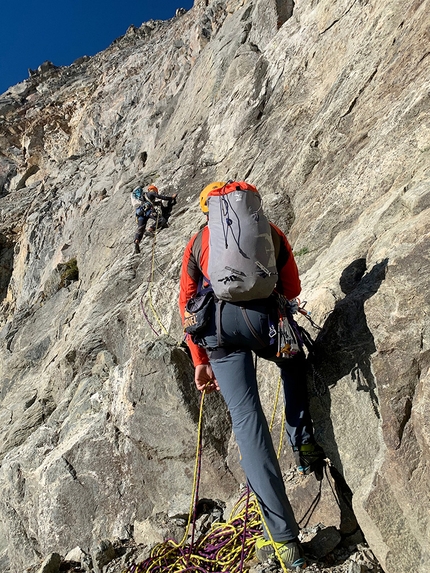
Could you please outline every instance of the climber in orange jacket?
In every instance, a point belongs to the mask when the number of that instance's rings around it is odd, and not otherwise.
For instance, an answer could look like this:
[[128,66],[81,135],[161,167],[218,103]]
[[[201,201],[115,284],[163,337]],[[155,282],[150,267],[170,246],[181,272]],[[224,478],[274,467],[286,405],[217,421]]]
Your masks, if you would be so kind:
[[[262,513],[264,536],[256,540],[256,553],[261,562],[280,554],[284,565],[292,568],[305,566],[305,560],[297,538],[299,529],[286,493],[279,464],[260,401],[252,352],[279,365],[283,385],[287,436],[294,451],[300,473],[307,474],[322,469],[323,451],[314,440],[312,421],[309,413],[306,385],[305,356],[303,350],[288,359],[278,355],[276,341],[278,322],[277,297],[272,295],[268,298],[236,303],[225,301],[215,303],[208,323],[203,332],[193,339],[188,334],[186,338],[195,368],[195,382],[198,390],[208,392],[220,390],[230,411],[234,433],[241,455],[241,462],[249,485],[255,494]],[[180,281],[179,308],[183,322],[186,303],[211,282],[208,273],[209,249],[209,227],[205,226],[190,239],[184,251]],[[290,301],[299,295],[301,287],[297,266],[288,240],[278,227],[270,223],[278,275],[275,291]],[[208,214],[206,200],[209,189],[214,189],[218,183],[213,183],[202,190],[200,204],[204,213]]]
[[[145,193],[140,185],[131,192],[131,201],[134,208],[138,226],[134,238],[135,252],[140,254],[140,243],[144,234],[153,236],[158,227],[160,229],[168,226],[168,220],[171,214],[173,206],[176,204],[177,197],[177,193],[171,196],[160,195],[156,186],[151,184]],[[147,232],[145,232],[147,221],[152,220],[150,227]],[[161,210],[161,215],[159,212],[159,207]]]

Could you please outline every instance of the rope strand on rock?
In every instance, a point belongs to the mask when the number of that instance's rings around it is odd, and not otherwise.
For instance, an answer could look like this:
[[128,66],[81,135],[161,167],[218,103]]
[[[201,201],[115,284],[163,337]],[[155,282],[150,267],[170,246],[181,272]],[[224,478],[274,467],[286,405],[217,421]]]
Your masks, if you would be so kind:
[[[154,232],[152,243],[151,259],[150,272],[148,280],[146,289],[142,296],[140,300],[141,309],[143,314],[151,329],[157,337],[161,334],[155,330],[154,326],[150,320],[143,303],[144,298],[147,293],[149,294],[149,304],[153,314],[161,329],[168,336],[168,331],[164,326],[153,304],[152,297],[152,292],[151,288],[153,281],[154,272],[154,268],[156,240],[156,233]],[[157,215],[155,229],[159,228],[158,227],[158,223],[159,213],[157,210]]]

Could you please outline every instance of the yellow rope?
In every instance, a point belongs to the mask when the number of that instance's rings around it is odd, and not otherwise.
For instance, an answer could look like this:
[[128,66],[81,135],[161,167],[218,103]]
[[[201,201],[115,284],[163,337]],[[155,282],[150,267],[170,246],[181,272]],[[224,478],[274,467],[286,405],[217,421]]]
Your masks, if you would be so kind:
[[[205,390],[201,394],[201,399],[199,415],[198,428],[197,445],[194,470],[192,493],[187,526],[186,526],[182,540],[178,543],[171,539],[156,545],[151,549],[150,556],[154,559],[159,558],[158,566],[162,567],[162,560],[166,560],[170,554],[173,554],[176,550],[184,545],[188,536],[191,523],[194,513],[194,509],[197,486],[200,444],[202,429],[203,411],[203,407],[205,395]],[[185,557],[181,556],[172,566],[162,569],[167,572],[172,571],[181,571],[181,569],[175,569],[175,566],[181,564]],[[139,567],[134,570],[139,572]],[[166,550],[170,545],[170,550],[166,551]]]
[[178,545],[178,547],[183,545],[188,537],[189,530],[194,513],[194,508],[196,501],[197,503],[196,496],[198,475],[198,471],[200,454],[200,447],[202,431],[203,412],[204,400],[206,392],[204,389],[201,395],[198,426],[198,430],[195,463],[194,467],[193,484],[191,500],[189,513],[187,526],[185,532],[181,541]]
[[283,444],[283,440],[285,435],[285,428],[286,420],[285,411],[284,409],[281,423],[281,427],[279,441],[277,453],[277,458],[279,459],[280,458]]
[[[284,563],[271,533],[264,518],[254,494],[248,492],[248,498],[244,500],[243,497],[234,505],[227,523],[214,522],[207,533],[203,536],[191,547],[186,547],[186,542],[189,536],[191,523],[194,515],[199,474],[199,466],[201,453],[200,446],[202,437],[203,417],[205,391],[202,391],[198,424],[196,453],[191,500],[187,524],[181,541],[177,543],[173,540],[168,540],[153,547],[150,553],[150,558],[142,563],[127,570],[128,573],[180,573],[184,571],[196,569],[203,571],[228,571],[232,573],[241,573],[243,564],[242,556],[252,556],[255,548],[255,539],[261,535],[261,528],[263,524],[281,567],[284,573],[288,573],[288,569]],[[281,389],[281,376],[279,378],[270,425],[270,432],[273,427]],[[206,547],[214,547],[214,538],[220,546],[212,556],[198,554],[199,550],[204,552]],[[280,441],[277,454],[279,459],[285,428],[285,409],[283,409]],[[244,529],[252,533],[244,540]]]
[[[272,432],[274,424],[276,412],[278,407],[279,400],[281,389],[281,384],[282,380],[280,375],[278,381],[277,388],[275,396],[275,400],[272,412],[271,420],[269,426],[269,431]],[[284,407],[281,423],[281,428],[278,447],[277,452],[277,458],[280,458],[283,443],[285,428],[286,417],[285,414],[285,409]]]
[[284,563],[277,547],[276,542],[275,542],[264,518],[264,516],[260,510],[260,513],[261,519],[268,534],[271,543],[275,552],[277,558],[279,562],[284,573],[289,573],[288,569]]
[[273,407],[271,420],[269,425],[269,429],[272,433],[276,412],[278,405],[279,398],[281,386],[281,376],[279,376],[278,379],[277,389],[276,392],[274,405]]
[[248,504],[243,499],[235,505],[230,515],[229,520],[225,523],[214,523],[206,534],[198,542],[195,549],[203,548],[213,543],[216,538],[221,547],[218,549],[214,558],[203,557],[196,554],[190,555],[190,564],[202,566],[206,565],[211,571],[216,570],[235,572],[239,570],[240,564],[240,560],[242,552],[248,554],[253,551],[255,541],[253,537],[248,537],[244,543],[243,536],[243,530],[246,520],[246,525],[247,529],[261,529],[261,522],[257,503],[254,497]]
[[[225,523],[214,522],[210,530],[191,547],[188,552],[185,543],[189,535],[190,526],[193,518],[196,498],[203,416],[205,391],[203,391],[201,400],[198,427],[198,435],[191,502],[188,521],[182,540],[178,543],[172,540],[168,540],[153,547],[150,553],[150,559],[126,570],[131,573],[156,572],[163,571],[163,573],[179,573],[187,569],[200,568],[200,570],[215,571],[228,571],[232,573],[240,573],[241,557],[242,553],[252,554],[255,543],[255,536],[250,536],[244,541],[243,536],[245,526],[248,531],[254,530],[260,533],[261,529],[261,520],[257,501],[253,495],[248,499],[240,499],[232,509],[229,520]],[[214,544],[214,538],[220,546],[213,557],[198,554],[198,551]],[[152,562],[146,567],[148,561]]]

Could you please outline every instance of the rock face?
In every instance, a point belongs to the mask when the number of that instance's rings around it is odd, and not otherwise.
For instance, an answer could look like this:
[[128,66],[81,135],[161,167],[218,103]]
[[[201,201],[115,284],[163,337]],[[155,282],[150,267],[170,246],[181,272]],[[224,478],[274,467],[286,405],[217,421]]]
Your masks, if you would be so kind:
[[[430,471],[429,362],[430,132],[428,0],[312,0],[308,2],[248,0],[196,1],[193,9],[166,22],[152,21],[131,28],[105,51],[64,68],[46,64],[0,97],[0,296],[1,304],[0,501],[0,569],[19,573],[51,553],[63,555],[78,546],[89,552],[102,540],[130,539],[157,515],[186,515],[192,485],[199,406],[191,365],[184,350],[176,302],[182,250],[203,219],[198,206],[199,191],[211,181],[243,178],[260,188],[268,215],[289,234],[302,276],[303,299],[322,330],[311,332],[317,338],[316,371],[309,381],[316,435],[353,495],[353,508],[362,532],[386,573],[427,573],[430,566]],[[205,497],[227,499],[236,493],[241,474],[235,463],[228,419],[220,396],[208,396],[201,491]],[[142,255],[133,255],[134,216],[129,195],[134,186],[153,182],[165,193],[180,192],[169,229],[141,243]],[[260,363],[263,397],[270,410],[275,373]]]

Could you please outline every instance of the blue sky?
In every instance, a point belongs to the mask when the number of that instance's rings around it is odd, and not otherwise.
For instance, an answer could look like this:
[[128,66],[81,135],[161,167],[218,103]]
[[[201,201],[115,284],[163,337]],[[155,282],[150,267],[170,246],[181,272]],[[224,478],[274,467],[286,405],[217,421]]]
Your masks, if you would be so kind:
[[57,66],[69,65],[77,58],[86,55],[90,56],[106,48],[117,38],[123,35],[131,24],[138,26],[151,19],[159,19],[164,20],[172,18],[179,7],[190,9],[193,4],[192,0],[119,0],[3,0],[1,10],[0,57],[0,95],[10,87],[28,78],[28,68],[35,69],[47,59]]

